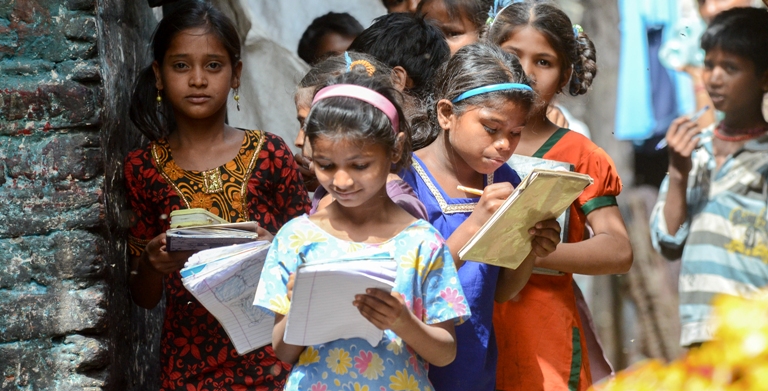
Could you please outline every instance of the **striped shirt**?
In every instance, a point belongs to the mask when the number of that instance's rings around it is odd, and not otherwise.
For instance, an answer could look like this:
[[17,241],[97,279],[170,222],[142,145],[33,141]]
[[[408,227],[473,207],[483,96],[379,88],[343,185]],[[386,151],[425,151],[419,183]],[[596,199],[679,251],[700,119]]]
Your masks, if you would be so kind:
[[713,330],[710,319],[712,297],[719,294],[747,296],[768,284],[768,231],[766,227],[768,196],[768,134],[748,143],[726,160],[718,171],[712,148],[713,126],[701,133],[700,146],[692,155],[692,169],[689,175],[686,194],[687,206],[687,218],[675,235],[669,235],[663,211],[668,187],[668,176],[662,183],[658,199],[651,216],[651,234],[654,248],[667,258],[682,260],[679,284],[681,327],[681,346],[712,340]]

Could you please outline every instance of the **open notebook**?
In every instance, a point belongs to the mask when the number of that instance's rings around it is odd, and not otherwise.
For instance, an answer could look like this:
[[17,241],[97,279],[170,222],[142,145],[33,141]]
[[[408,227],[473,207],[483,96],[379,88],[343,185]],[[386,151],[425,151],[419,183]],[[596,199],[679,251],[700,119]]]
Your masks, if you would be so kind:
[[284,338],[286,343],[302,346],[316,345],[339,339],[362,338],[375,347],[383,337],[383,332],[363,317],[352,303],[356,294],[364,294],[368,288],[377,288],[390,292],[396,276],[397,262],[388,256],[384,261],[381,258],[349,261],[339,261],[301,265],[297,270]]
[[[525,179],[535,168],[574,171],[575,168],[573,164],[559,161],[528,156],[513,154],[507,162],[517,173],[521,179]],[[570,208],[566,208],[564,212],[556,219],[561,227],[561,243],[566,243],[568,239],[568,234],[569,228],[568,223],[570,220]],[[538,267],[533,267],[533,274],[558,275],[564,275],[565,273],[556,270]]]
[[256,222],[242,222],[238,223],[217,224],[169,229],[166,233],[166,247],[168,251],[186,251],[190,250],[197,251],[218,247],[250,242],[258,240],[259,236],[256,232],[258,225]]
[[532,172],[528,175],[489,219],[459,251],[459,257],[463,260],[470,260],[514,269],[518,267],[530,252],[532,237],[527,231],[538,222],[559,217],[592,181],[588,175],[560,170],[534,168]]
[[180,273],[184,287],[221,323],[237,351],[241,355],[272,342],[271,336],[275,318],[272,314],[252,305],[253,300],[270,244],[264,240],[202,251],[191,256]]

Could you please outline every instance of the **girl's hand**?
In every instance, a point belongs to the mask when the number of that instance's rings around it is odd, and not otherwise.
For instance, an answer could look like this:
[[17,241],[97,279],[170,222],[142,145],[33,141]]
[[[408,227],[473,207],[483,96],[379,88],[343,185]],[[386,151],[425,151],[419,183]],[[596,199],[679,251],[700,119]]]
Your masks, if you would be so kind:
[[166,251],[166,235],[163,233],[154,238],[146,245],[144,253],[148,264],[155,272],[164,275],[180,270],[186,262],[189,257],[195,253],[194,251],[178,251],[170,252]]
[[408,323],[412,315],[405,304],[404,300],[400,294],[394,291],[390,293],[379,289],[367,289],[366,294],[356,295],[355,299],[353,303],[364,317],[381,330],[389,329],[398,334],[398,330],[407,327]]
[[535,227],[530,229],[529,233],[534,236],[532,243],[532,248],[531,252],[537,256],[543,258],[554,252],[561,240],[560,235],[561,228],[556,219],[551,219],[536,223]]
[[666,140],[668,145],[669,161],[669,167],[670,171],[675,171],[679,174],[687,176],[692,167],[691,157],[693,150],[697,147],[699,139],[698,136],[702,131],[698,126],[696,122],[689,121],[688,117],[681,117],[674,120],[668,129],[666,136]]
[[258,234],[258,239],[270,242],[274,239],[274,235],[265,229],[258,225],[256,233]]
[[500,183],[495,183],[484,188],[483,193],[479,200],[477,205],[469,218],[474,220],[478,227],[485,223],[496,210],[500,207],[513,191],[514,187],[509,182],[502,182]]
[[287,296],[289,301],[292,301],[292,291],[294,287],[295,281],[295,273],[290,273],[288,281],[286,285],[287,291]]

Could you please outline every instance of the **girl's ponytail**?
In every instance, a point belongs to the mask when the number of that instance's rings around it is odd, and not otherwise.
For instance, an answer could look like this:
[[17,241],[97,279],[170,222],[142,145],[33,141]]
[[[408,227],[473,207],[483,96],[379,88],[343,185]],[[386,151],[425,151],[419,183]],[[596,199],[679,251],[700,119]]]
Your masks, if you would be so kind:
[[436,101],[433,95],[428,95],[421,103],[421,107],[411,119],[411,126],[413,150],[418,150],[427,146],[437,139],[441,130],[437,123]]
[[173,122],[173,114],[168,102],[164,100],[160,102],[157,101],[158,91],[156,87],[156,78],[152,66],[149,66],[141,71],[134,85],[129,114],[131,120],[140,132],[150,140],[155,141],[168,135],[169,122]]
[[569,92],[572,96],[576,96],[586,94],[594,79],[597,72],[596,51],[594,45],[585,32],[583,32],[580,26],[574,26],[574,33],[577,45],[576,50],[577,54],[573,63],[573,71],[570,82]]

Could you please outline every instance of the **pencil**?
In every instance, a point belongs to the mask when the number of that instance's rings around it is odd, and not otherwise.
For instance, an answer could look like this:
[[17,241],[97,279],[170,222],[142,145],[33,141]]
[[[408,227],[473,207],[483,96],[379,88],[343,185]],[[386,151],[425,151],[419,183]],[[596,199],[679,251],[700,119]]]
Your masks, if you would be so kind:
[[[696,121],[709,109],[709,105],[707,105],[703,107],[698,111],[692,115],[689,119],[690,122]],[[664,148],[668,146],[666,138],[664,138],[659,141],[655,147],[655,150],[659,150]]]
[[459,185],[458,187],[457,185],[457,189],[464,192],[480,196],[483,194],[483,190],[476,189]]

